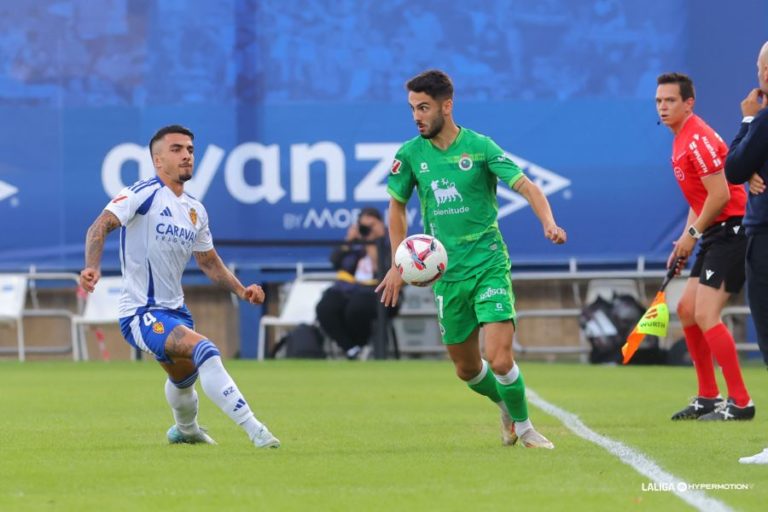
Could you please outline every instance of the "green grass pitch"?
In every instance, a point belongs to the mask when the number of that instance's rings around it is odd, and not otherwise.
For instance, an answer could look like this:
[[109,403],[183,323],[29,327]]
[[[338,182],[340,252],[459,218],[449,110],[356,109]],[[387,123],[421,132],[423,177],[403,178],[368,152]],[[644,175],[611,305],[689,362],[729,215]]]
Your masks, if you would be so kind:
[[[369,362],[364,363],[283,361],[265,363],[225,361],[256,413],[284,443],[279,450],[259,451],[200,391],[201,419],[219,446],[167,445],[164,433],[173,421],[164,399],[162,370],[153,362],[131,363],[9,362],[0,363],[0,511],[255,511],[492,511],[503,510],[596,511],[637,510],[672,511],[693,509],[672,493],[642,490],[650,481],[601,448],[578,437],[556,419],[531,406],[533,423],[558,446],[552,451],[500,446],[498,411],[489,401],[470,392],[454,375],[450,363],[442,361]],[[527,384],[545,400],[579,416],[588,427],[647,455],[665,470],[690,483],[747,484],[750,489],[705,491],[734,510],[764,510],[768,501],[768,466],[740,466],[737,459],[768,446],[768,375],[762,367],[746,367],[744,376],[758,409],[753,422],[727,424],[673,423],[668,418],[695,392],[693,368],[641,367],[609,367],[521,362]]]

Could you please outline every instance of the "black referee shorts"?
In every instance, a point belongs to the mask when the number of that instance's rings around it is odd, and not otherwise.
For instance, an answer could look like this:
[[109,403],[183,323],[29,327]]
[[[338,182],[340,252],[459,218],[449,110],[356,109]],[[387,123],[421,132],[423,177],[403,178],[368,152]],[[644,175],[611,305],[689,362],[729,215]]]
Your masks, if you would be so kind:
[[696,258],[690,273],[690,277],[699,277],[699,284],[718,289],[724,281],[727,293],[735,294],[739,293],[745,281],[745,259],[747,244],[747,239],[742,222],[742,217],[730,217],[724,221],[716,223],[705,230],[699,243],[699,247]]

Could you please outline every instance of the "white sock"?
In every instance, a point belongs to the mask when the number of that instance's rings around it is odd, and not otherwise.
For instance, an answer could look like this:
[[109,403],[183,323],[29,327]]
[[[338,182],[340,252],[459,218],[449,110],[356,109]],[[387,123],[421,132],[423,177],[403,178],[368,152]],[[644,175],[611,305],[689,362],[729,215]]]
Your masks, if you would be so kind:
[[[530,418],[526,420],[521,422],[515,422],[515,431],[517,435],[521,435],[529,429],[534,428]],[[512,421],[507,408],[503,401],[496,404],[502,412],[509,421]]]
[[524,421],[520,422],[515,422],[515,430],[518,435],[521,435],[527,431],[533,428],[533,425],[530,419],[530,418]]
[[170,380],[166,380],[165,385],[165,395],[168,403],[171,407],[176,424],[181,432],[185,434],[191,434],[198,431],[199,427],[197,423],[198,401],[198,396],[195,390],[194,384],[185,388],[177,388]]
[[225,369],[219,356],[211,356],[198,367],[199,376],[202,388],[206,395],[226,414],[236,423],[244,429],[251,440],[265,426],[256,419],[244,397],[231,377]]
[[[509,385],[514,383],[519,377],[520,371],[516,363],[506,375],[495,375],[497,381],[504,385]],[[533,427],[531,420],[529,418],[521,422],[515,422],[515,431],[517,435],[521,435],[528,430],[532,429]],[[509,414],[506,407],[503,402],[499,405],[503,412],[504,411]]]
[[503,385],[509,385],[514,383],[518,378],[520,374],[520,371],[517,365],[518,364],[514,364],[511,370],[507,374],[503,375],[494,374],[497,381]]

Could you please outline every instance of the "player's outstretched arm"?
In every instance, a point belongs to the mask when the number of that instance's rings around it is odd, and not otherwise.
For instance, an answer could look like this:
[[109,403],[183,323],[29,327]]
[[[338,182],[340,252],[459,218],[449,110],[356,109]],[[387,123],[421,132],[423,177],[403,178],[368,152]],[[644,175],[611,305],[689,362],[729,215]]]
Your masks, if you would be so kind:
[[253,284],[245,287],[230,270],[226,267],[215,249],[202,252],[193,252],[198,266],[212,282],[235,294],[241,299],[247,301],[252,304],[263,304],[265,296],[263,289],[259,285]]
[[116,216],[108,210],[104,210],[96,219],[89,228],[86,235],[85,252],[85,267],[80,273],[80,286],[88,292],[93,292],[96,284],[100,278],[100,268],[106,236],[112,231],[120,226],[120,222]]
[[403,281],[398,270],[395,266],[395,252],[400,243],[404,240],[407,230],[406,209],[406,205],[394,199],[390,199],[388,220],[389,222],[389,233],[392,250],[392,265],[382,280],[377,287],[375,291],[377,293],[381,292],[381,301],[385,306],[392,307],[397,305],[400,290],[403,284]]
[[551,208],[547,199],[539,187],[525,176],[523,176],[514,183],[513,189],[524,197],[529,204],[542,225],[545,237],[557,244],[562,244],[566,242],[567,236],[565,230],[556,224]]

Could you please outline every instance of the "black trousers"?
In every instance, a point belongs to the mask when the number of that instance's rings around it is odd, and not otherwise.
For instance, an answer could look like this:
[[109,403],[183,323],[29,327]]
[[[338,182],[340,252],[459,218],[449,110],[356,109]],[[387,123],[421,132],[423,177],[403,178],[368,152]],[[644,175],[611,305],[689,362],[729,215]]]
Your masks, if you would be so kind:
[[345,351],[355,346],[364,346],[372,335],[372,324],[376,320],[379,300],[372,287],[359,286],[352,289],[340,289],[336,287],[332,287],[326,290],[316,308],[317,317],[322,329]]
[[746,267],[747,295],[752,317],[757,333],[757,341],[766,365],[768,365],[768,233],[761,233],[749,235],[746,257]]

